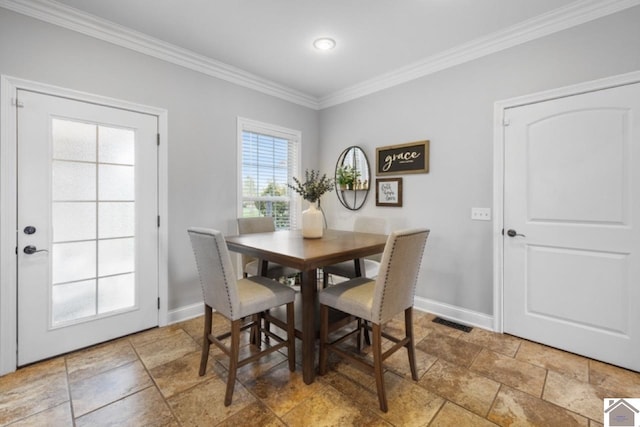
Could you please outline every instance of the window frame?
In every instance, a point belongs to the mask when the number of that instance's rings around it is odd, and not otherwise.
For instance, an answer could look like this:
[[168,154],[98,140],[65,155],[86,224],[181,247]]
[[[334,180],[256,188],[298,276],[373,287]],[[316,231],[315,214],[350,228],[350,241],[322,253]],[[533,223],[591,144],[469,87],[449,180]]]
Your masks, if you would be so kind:
[[[294,163],[292,171],[292,176],[299,176],[299,172],[301,168],[301,157],[302,135],[301,131],[250,119],[242,117],[237,117],[237,124],[237,218],[243,217],[243,132],[250,132],[288,140],[290,144],[295,144],[294,151]],[[289,200],[290,206],[290,221],[291,229],[299,228],[301,221],[301,210],[300,201],[296,193],[289,189],[287,196],[259,197],[253,199],[277,201]]]

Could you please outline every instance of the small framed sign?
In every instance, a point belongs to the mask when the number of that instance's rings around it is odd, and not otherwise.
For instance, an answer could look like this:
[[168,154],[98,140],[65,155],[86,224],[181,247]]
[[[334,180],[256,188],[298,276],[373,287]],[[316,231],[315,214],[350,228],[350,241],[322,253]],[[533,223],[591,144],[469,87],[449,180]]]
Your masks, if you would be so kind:
[[376,169],[377,175],[381,175],[419,173],[429,173],[429,140],[424,140],[405,144],[381,147],[376,148]]
[[376,180],[376,206],[402,207],[402,198],[403,194],[402,189],[402,178],[381,178]]

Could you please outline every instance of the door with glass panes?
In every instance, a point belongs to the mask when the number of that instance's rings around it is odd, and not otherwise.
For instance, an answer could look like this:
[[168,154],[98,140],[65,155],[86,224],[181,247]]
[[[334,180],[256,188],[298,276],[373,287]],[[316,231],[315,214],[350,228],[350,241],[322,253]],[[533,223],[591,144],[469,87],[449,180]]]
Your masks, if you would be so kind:
[[17,111],[18,129],[18,220],[17,228],[18,282],[18,366],[22,365],[148,328],[158,324],[157,144],[158,120],[156,116],[23,90],[18,90],[20,107]]

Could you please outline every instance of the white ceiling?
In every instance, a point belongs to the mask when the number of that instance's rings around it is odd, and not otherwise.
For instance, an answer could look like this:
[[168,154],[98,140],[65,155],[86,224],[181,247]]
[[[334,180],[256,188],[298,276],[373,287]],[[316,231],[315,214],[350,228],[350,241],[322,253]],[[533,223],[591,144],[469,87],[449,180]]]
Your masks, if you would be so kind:
[[[491,43],[498,40],[505,49],[504,39],[513,38],[515,44],[607,14],[629,6],[629,1],[617,0],[238,0],[37,0],[0,0],[0,5],[22,12],[25,4],[54,5],[56,14],[66,13],[80,19],[88,18],[94,26],[101,23],[117,30],[122,26],[179,48],[183,52],[214,60],[217,65],[229,65],[250,77],[255,76],[263,83],[295,93],[322,106],[322,101],[350,92],[373,92],[366,85],[390,86],[419,76],[418,67],[430,66],[448,56],[450,65],[456,64],[453,57],[463,50],[476,50],[476,57],[491,52]],[[323,36],[334,38],[338,45],[332,52],[318,52],[312,46],[313,39]],[[548,24],[564,20],[563,26]],[[31,14],[42,19],[42,14]]]

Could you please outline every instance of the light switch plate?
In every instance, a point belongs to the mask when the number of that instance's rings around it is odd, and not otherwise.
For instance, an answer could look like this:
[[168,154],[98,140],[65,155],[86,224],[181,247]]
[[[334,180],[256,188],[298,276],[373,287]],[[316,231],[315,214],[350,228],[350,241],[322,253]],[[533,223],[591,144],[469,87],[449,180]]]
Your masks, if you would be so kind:
[[490,221],[491,219],[491,209],[489,208],[472,208],[471,211],[471,220]]

